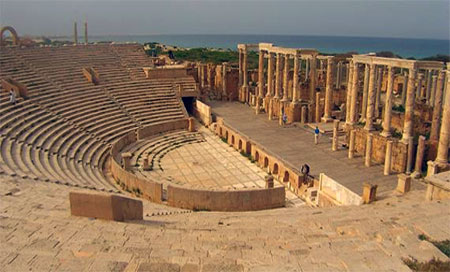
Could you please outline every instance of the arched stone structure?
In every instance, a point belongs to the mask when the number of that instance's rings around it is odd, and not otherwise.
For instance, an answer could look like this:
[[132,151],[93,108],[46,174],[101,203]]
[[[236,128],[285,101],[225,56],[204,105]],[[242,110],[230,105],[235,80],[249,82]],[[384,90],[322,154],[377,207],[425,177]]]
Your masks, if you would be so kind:
[[287,171],[285,171],[283,179],[283,182],[288,182],[289,180],[289,172]]
[[263,163],[265,169],[266,168],[269,166],[269,162],[268,157],[265,157],[264,160],[264,165]]
[[258,164],[259,160],[259,153],[260,152],[256,151],[255,156],[255,160]]
[[239,151],[242,151],[242,141],[240,138],[239,141],[238,147]]
[[277,174],[276,175],[278,174],[278,169],[279,171],[278,167],[279,168],[277,163],[275,163],[273,169],[273,174]]
[[231,144],[234,145],[235,141],[234,135],[232,135],[231,140]]
[[3,45],[3,36],[4,32],[9,31],[11,33],[12,37],[13,45],[19,45],[19,39],[16,31],[13,27],[9,26],[5,26],[1,28],[0,35],[0,45]]

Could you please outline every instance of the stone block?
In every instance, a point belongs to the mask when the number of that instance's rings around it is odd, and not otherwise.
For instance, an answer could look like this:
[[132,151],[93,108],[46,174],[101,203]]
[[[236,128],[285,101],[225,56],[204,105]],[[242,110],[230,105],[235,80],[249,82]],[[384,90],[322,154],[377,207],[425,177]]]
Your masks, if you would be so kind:
[[398,177],[397,191],[404,194],[405,193],[409,192],[411,187],[411,177],[408,175],[404,174],[400,174],[396,177]]
[[363,189],[363,196],[362,196],[364,205],[365,204],[368,204],[376,200],[376,195],[377,185],[374,185],[369,183],[365,183]]
[[70,192],[69,195],[71,215],[96,218],[100,219],[117,221],[136,220],[143,220],[143,205],[142,201],[121,196],[116,195],[95,193],[75,192]]

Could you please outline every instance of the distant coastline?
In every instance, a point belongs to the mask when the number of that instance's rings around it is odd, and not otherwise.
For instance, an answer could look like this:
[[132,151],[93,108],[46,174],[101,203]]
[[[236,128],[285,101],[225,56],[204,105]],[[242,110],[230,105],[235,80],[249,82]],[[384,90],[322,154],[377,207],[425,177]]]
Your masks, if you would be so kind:
[[[111,41],[118,42],[137,42],[143,44],[149,42],[158,42],[163,44],[187,48],[218,48],[236,50],[237,43],[251,43],[268,42],[287,47],[316,48],[322,53],[341,53],[352,52],[365,53],[387,51],[392,52],[404,58],[423,58],[438,55],[450,55],[450,41],[446,40],[424,39],[388,38],[354,37],[324,36],[300,36],[278,35],[108,35],[106,36],[89,36],[89,42]],[[70,36],[64,37],[53,37],[54,40],[71,40]],[[82,41],[84,37],[79,36],[79,40]]]

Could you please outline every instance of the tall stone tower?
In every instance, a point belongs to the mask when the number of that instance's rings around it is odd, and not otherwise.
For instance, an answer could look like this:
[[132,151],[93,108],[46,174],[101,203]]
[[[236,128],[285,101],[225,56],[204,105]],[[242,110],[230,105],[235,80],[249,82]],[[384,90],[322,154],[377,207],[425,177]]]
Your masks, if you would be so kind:
[[78,40],[77,27],[77,23],[75,20],[74,25],[74,44],[76,45],[78,44]]
[[87,20],[85,23],[85,43],[88,44],[88,29]]

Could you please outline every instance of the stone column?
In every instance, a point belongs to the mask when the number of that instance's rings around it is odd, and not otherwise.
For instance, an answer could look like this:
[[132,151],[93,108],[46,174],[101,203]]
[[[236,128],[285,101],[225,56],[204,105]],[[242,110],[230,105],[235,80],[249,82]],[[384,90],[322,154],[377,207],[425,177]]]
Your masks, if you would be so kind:
[[376,93],[375,108],[375,112],[374,114],[375,118],[378,118],[380,113],[380,110],[379,110],[381,102],[381,90],[383,74],[383,68],[378,68],[377,82],[376,87]]
[[316,85],[316,56],[312,56],[314,57],[310,60],[310,100],[314,102],[314,96]]
[[268,69],[267,90],[266,97],[271,97],[273,94],[273,75],[274,57],[273,53],[269,53],[268,62]]
[[331,121],[332,102],[333,84],[333,79],[334,61],[333,57],[329,57],[327,60],[327,65],[326,82],[326,86],[324,111],[324,115],[322,119],[323,122],[327,122]]
[[243,85],[244,87],[248,87],[248,76],[247,61],[248,57],[247,50],[244,50],[243,53]]
[[294,55],[294,62],[293,81],[293,90],[292,95],[293,93],[292,99],[292,103],[297,103],[299,98],[299,89],[298,85],[299,79],[298,72],[299,74],[299,60],[297,55]]
[[432,118],[432,122],[430,134],[430,141],[434,142],[438,142],[438,137],[440,125],[441,112],[442,108],[443,89],[445,77],[445,73],[444,71],[440,71],[438,75],[438,76],[435,93],[434,105]]
[[407,160],[406,171],[405,173],[409,175],[410,173],[411,175],[412,167],[413,154],[414,148],[414,142],[412,137],[408,139],[407,148],[408,148],[407,153]]
[[372,133],[368,133],[367,136],[366,146],[365,155],[365,165],[366,167],[370,167],[371,165],[371,157],[372,151],[373,135]]
[[432,86],[433,86],[432,82],[433,78],[432,72],[431,70],[427,70],[427,80],[425,97],[426,99],[426,103],[429,104],[430,100]]
[[309,74],[310,70],[309,66],[310,68],[309,64],[310,60],[308,59],[306,59],[305,62],[305,78],[306,80],[309,79]]
[[307,108],[306,106],[302,106],[301,109],[301,123],[303,124],[307,123]]
[[318,123],[320,122],[320,92],[316,92],[315,107],[315,122]]
[[359,68],[358,63],[352,63],[353,67],[353,71],[352,78],[353,76],[352,83],[351,93],[350,106],[350,113],[349,117],[350,117],[349,123],[350,125],[354,125],[356,123],[357,119],[357,108],[356,110],[357,104],[356,106],[357,101],[359,85],[358,79],[359,75]]
[[280,75],[281,69],[281,54],[279,53],[277,53],[276,58],[276,73],[275,78],[276,76],[275,89],[275,94],[274,98],[278,99],[280,97],[281,81],[281,73]]
[[351,129],[353,130],[350,130],[349,149],[348,158],[350,159],[354,158],[355,148],[355,143],[356,133],[355,129]]
[[[336,82],[335,88],[338,89],[340,88],[341,82],[341,77],[342,71],[341,69],[342,63],[340,62],[337,63],[336,72],[336,80],[335,84]],[[328,85],[328,67],[327,69],[327,87]],[[329,58],[328,60],[328,64],[330,62]],[[334,65],[333,68],[334,70]]]
[[391,116],[392,110],[393,88],[393,83],[394,79],[393,68],[389,65],[387,75],[388,77],[386,93],[386,97],[384,115],[382,126],[383,126],[383,132],[380,134],[385,137],[390,137],[391,135]]
[[416,154],[416,158],[414,171],[412,175],[415,178],[417,178],[421,176],[422,171],[422,167],[425,149],[425,145],[426,139],[424,136],[419,136],[418,141],[418,145]]
[[350,121],[350,112],[351,98],[353,83],[352,84],[353,78],[353,70],[354,66],[352,65],[350,65],[349,75],[347,87],[346,100],[346,104],[345,102],[346,108],[346,116],[345,121],[346,119],[346,125],[349,125]]
[[370,64],[369,80],[368,95],[367,108],[366,117],[366,121],[364,129],[368,131],[374,130],[373,125],[374,112],[375,102],[375,94],[376,96],[375,89],[375,71],[376,67],[374,64]]
[[384,175],[390,175],[391,171],[392,152],[393,141],[392,140],[388,140],[386,144],[386,150],[384,168]]
[[84,26],[85,24],[85,44],[88,44],[88,25],[86,20]]
[[78,44],[78,40],[77,27],[77,23],[75,20],[74,25],[74,44],[76,45]]
[[263,98],[264,90],[264,51],[260,50],[259,55],[258,77],[258,92],[257,99],[261,99]]
[[337,120],[334,120],[333,126],[333,130],[332,147],[332,151],[338,151],[338,136],[339,122],[341,121]]
[[243,83],[243,54],[241,49],[239,49],[239,88],[242,87]]
[[360,121],[363,122],[365,122],[366,118],[367,107],[369,83],[369,65],[365,63],[364,76],[363,95],[362,102],[361,113],[361,117]]
[[228,63],[223,63],[222,66],[222,100],[226,100],[228,96],[227,89],[227,77]]
[[401,99],[401,103],[405,108],[406,98],[408,83],[408,73],[405,71],[403,72],[404,76],[404,83],[402,89]]
[[288,85],[289,77],[289,55],[287,54],[285,54],[284,63],[283,82],[283,97],[282,101],[288,101],[288,89],[289,83]]
[[[440,165],[444,166],[448,166],[448,149],[449,145],[450,123],[450,71],[447,70],[446,75],[447,78],[446,83],[446,89],[443,108],[442,119],[440,131],[439,141],[437,155],[435,162]],[[447,66],[448,68],[448,63]]]
[[409,69],[408,85],[405,105],[404,126],[403,131],[402,142],[406,144],[407,143],[409,142],[409,138],[413,137],[413,126],[414,106],[415,94],[415,90],[414,81],[415,83],[416,70],[414,69]]
[[429,98],[427,100],[429,106],[434,107],[435,101],[436,90],[437,84],[437,75],[433,75],[432,77],[431,90]]
[[424,76],[421,72],[420,74],[419,72],[417,82],[416,95],[416,99],[421,99],[422,97],[422,85]]

